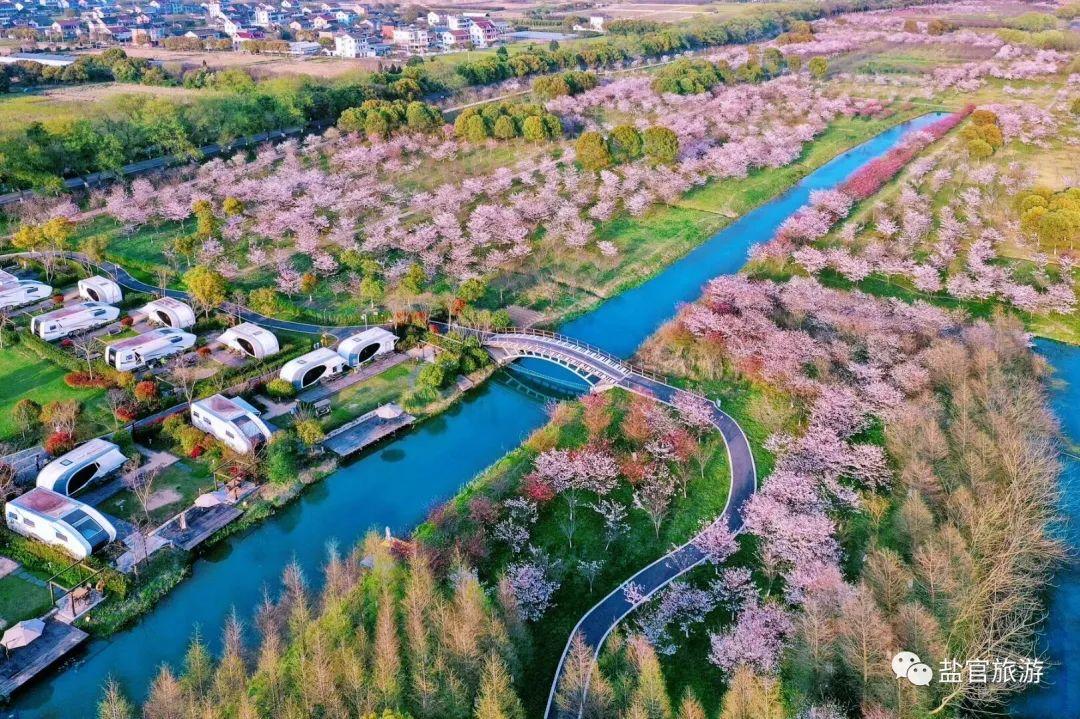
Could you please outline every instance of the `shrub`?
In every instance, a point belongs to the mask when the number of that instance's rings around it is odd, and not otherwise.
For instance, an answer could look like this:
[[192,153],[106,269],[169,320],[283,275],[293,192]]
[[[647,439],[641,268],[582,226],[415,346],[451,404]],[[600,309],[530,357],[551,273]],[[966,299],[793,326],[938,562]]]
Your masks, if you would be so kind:
[[126,316],[121,318],[120,322],[121,326],[126,327],[131,327],[134,323],[134,318],[130,316]]
[[290,433],[281,433],[267,446],[265,467],[267,479],[276,484],[289,484],[297,479],[299,467],[298,458],[299,449],[294,436]]
[[317,420],[308,418],[297,422],[294,428],[298,437],[303,444],[309,447],[314,445],[325,438],[325,433]]
[[51,434],[44,440],[44,448],[47,453],[53,456],[57,456],[65,453],[73,449],[75,442],[75,438],[72,432],[59,431]]
[[176,439],[184,453],[191,455],[195,449],[205,442],[206,435],[200,430],[188,424],[177,430],[175,435]]
[[296,396],[296,390],[292,383],[282,378],[276,378],[266,383],[266,388],[267,394],[276,399],[287,399]]
[[178,432],[182,428],[188,425],[182,413],[176,413],[165,418],[162,423],[162,431],[169,437],[178,440]]
[[113,381],[104,375],[98,374],[92,377],[86,372],[81,371],[68,373],[63,379],[66,385],[72,388],[108,388],[113,386]]
[[138,408],[134,405],[130,404],[125,404],[117,407],[115,411],[115,416],[119,421],[127,423],[133,421],[138,418],[139,414]]
[[157,383],[151,380],[144,380],[137,383],[133,389],[133,394],[136,400],[144,404],[152,402],[158,397],[158,388]]
[[969,156],[974,159],[985,159],[992,156],[994,150],[992,146],[984,140],[980,139],[973,139],[968,142],[967,149]]

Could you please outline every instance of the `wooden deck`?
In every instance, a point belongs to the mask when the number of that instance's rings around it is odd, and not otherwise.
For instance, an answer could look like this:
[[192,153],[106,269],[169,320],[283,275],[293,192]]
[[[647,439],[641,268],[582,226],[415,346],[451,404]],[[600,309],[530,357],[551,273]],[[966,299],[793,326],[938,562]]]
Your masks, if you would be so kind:
[[45,620],[45,629],[42,635],[27,646],[11,650],[0,662],[0,696],[8,697],[16,690],[52,664],[59,660],[88,638],[88,633],[50,617]]
[[397,416],[388,418],[379,415],[384,406],[365,414],[341,427],[330,432],[323,441],[323,445],[341,457],[349,456],[415,422],[415,417],[397,408],[400,412]]
[[180,514],[153,532],[182,550],[189,551],[208,538],[217,531],[242,515],[242,510],[227,504],[220,504],[209,508],[193,507],[186,510],[185,526],[181,526]]

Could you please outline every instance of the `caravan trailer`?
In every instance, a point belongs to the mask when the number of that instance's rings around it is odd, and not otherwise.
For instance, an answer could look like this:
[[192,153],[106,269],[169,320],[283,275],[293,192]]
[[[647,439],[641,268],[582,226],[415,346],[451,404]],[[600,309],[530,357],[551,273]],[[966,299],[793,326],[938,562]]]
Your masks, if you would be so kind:
[[70,496],[91,484],[103,479],[119,469],[127,462],[127,457],[122,453],[117,445],[100,438],[95,438],[58,457],[44,467],[37,476],[36,485],[65,495]]
[[337,352],[352,367],[356,367],[376,357],[393,351],[397,340],[394,334],[380,327],[373,327],[342,340],[337,348]]
[[120,314],[120,309],[101,302],[81,302],[33,317],[30,324],[31,331],[46,341],[62,338],[72,334],[102,326],[116,320]]
[[5,503],[5,518],[9,529],[20,534],[63,549],[77,559],[83,559],[117,538],[117,530],[104,516],[91,506],[42,487],[35,487],[26,493]]
[[260,417],[261,412],[240,397],[229,398],[219,393],[208,398],[191,403],[190,412],[193,426],[215,437],[237,453],[246,454],[251,452],[271,438],[272,434],[270,429]]
[[183,329],[193,326],[197,320],[194,310],[188,305],[174,298],[167,296],[151,301],[142,308],[142,312],[146,314],[149,321],[172,328]]
[[263,359],[278,353],[280,349],[279,343],[275,335],[262,327],[248,322],[243,322],[232,327],[221,334],[217,341],[232,349],[257,359]]
[[292,360],[283,365],[280,371],[279,376],[292,384],[296,389],[301,390],[311,386],[318,381],[336,376],[343,372],[346,366],[345,360],[335,351],[326,347],[322,347]]
[[0,285],[0,309],[11,308],[39,301],[50,296],[53,290],[52,286],[32,280],[22,280],[16,279],[12,282],[6,282]]
[[128,339],[122,340],[111,345],[106,350],[106,362],[120,371],[128,371],[140,368],[155,360],[162,359],[182,352],[194,346],[196,339],[195,335],[172,328],[158,328]]
[[86,300],[108,303],[119,303],[122,299],[122,290],[116,282],[106,277],[98,276],[93,276],[79,280],[77,284],[79,295]]

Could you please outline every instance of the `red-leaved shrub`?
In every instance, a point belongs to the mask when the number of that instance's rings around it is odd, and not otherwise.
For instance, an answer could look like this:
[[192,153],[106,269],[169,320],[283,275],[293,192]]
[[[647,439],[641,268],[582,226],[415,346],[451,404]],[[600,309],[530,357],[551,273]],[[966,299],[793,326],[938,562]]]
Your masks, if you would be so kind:
[[74,447],[75,437],[71,432],[61,431],[53,433],[46,438],[44,442],[44,448],[47,453],[53,456],[63,454],[69,451]]

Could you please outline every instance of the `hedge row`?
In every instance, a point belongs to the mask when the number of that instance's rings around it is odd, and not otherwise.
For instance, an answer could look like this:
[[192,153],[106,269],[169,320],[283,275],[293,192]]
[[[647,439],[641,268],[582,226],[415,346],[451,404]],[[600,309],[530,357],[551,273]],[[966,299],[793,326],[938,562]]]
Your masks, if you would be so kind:
[[28,567],[50,575],[57,575],[58,582],[70,588],[89,577],[99,570],[102,572],[92,581],[104,580],[106,589],[120,597],[125,597],[130,588],[131,579],[92,555],[75,565],[76,560],[60,548],[30,539],[16,533],[5,527],[0,527],[0,544],[4,555]]

